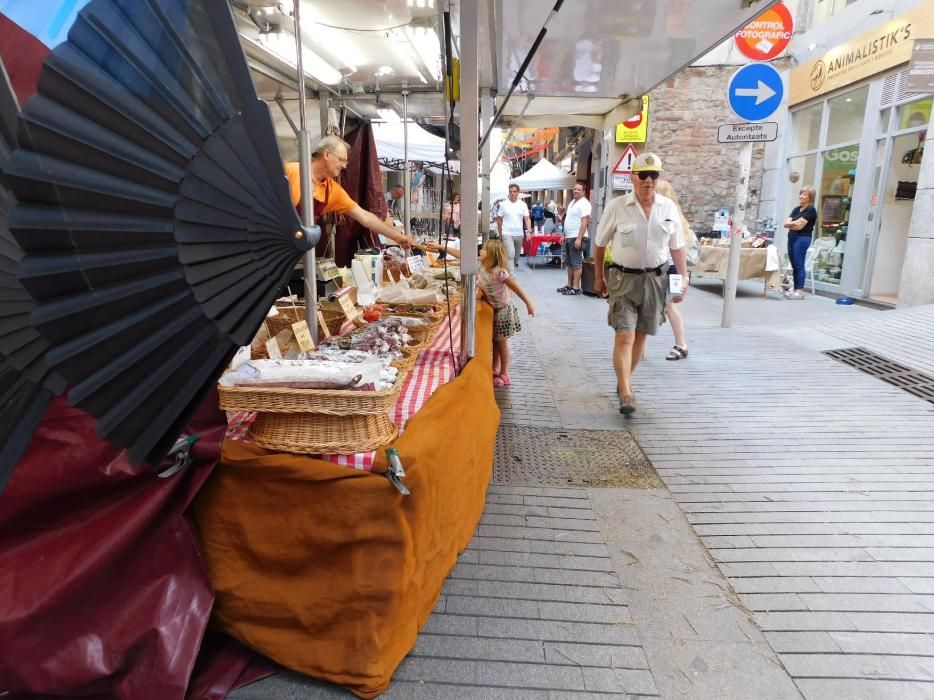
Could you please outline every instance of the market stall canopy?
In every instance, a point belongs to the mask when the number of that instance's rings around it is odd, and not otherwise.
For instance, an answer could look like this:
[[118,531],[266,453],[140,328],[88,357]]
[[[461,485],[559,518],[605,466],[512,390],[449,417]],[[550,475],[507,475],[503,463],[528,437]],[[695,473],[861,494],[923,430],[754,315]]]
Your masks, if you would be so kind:
[[[515,121],[524,126],[580,126],[604,129],[639,112],[639,97],[697,59],[774,4],[776,0],[565,0],[529,67],[520,88],[505,107],[503,124]],[[409,86],[409,116],[444,123],[441,75],[439,31],[443,3],[432,0],[342,0],[301,0],[307,83],[312,90],[338,98],[354,113],[368,119],[377,119],[376,91],[381,91],[383,103],[398,110],[401,86]],[[480,58],[480,87],[492,89],[499,98],[505,96],[554,3],[540,0],[479,0]],[[295,84],[295,55],[290,5],[269,0],[235,1],[240,30],[254,76],[264,76],[258,92],[268,100],[282,90],[294,117],[296,104],[288,97]],[[458,23],[461,0],[450,0],[450,9],[455,57],[459,57],[460,32]],[[521,120],[516,119],[530,95],[535,95]]]
[[412,122],[405,124],[401,123],[373,123],[373,130],[378,156],[387,159],[404,159],[405,155],[404,149],[405,133],[408,132],[408,154],[409,160],[417,161],[440,162],[444,161],[445,152],[444,139],[432,135]]
[[515,184],[526,190],[567,189],[573,187],[576,181],[575,176],[561,170],[546,159],[542,159],[524,174],[510,180],[510,184]]
[[[524,105],[523,93],[535,96],[519,123],[523,126],[582,126],[604,129],[639,112],[639,98],[711,49],[775,3],[768,0],[566,0],[529,66],[522,85],[505,109],[504,123],[521,112]],[[495,86],[499,94],[505,94],[551,10],[552,3],[539,0],[484,0],[481,9],[480,84]]]

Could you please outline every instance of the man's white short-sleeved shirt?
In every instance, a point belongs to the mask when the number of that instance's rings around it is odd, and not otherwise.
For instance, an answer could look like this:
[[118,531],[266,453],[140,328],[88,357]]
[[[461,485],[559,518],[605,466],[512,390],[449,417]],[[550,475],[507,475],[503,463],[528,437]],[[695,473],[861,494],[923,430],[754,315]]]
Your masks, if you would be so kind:
[[611,201],[604,210],[599,225],[596,241],[596,246],[605,247],[612,242],[612,259],[615,264],[631,268],[656,268],[669,260],[669,250],[676,250],[685,246],[684,235],[677,206],[668,198],[657,193],[648,219],[634,193],[630,192]]
[[524,218],[531,216],[529,210],[525,202],[520,199],[514,202],[507,199],[500,203],[497,216],[503,218],[502,229],[503,235],[507,235],[521,237],[524,233]]
[[[567,208],[564,219],[564,231],[565,237],[577,237],[580,230],[583,218],[592,216],[592,205],[584,196],[581,199],[572,201]],[[585,233],[585,237],[589,237],[589,227]]]

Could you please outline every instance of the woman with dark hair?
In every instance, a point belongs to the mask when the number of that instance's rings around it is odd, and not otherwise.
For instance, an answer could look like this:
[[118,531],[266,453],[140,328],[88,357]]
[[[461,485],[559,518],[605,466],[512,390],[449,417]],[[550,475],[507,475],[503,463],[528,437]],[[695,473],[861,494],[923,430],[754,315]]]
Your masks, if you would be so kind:
[[788,253],[793,271],[793,283],[794,289],[785,292],[785,298],[797,300],[804,299],[804,293],[806,273],[805,266],[807,251],[811,243],[813,231],[817,218],[817,214],[814,204],[816,192],[812,186],[804,186],[799,192],[799,206],[795,207],[784,224],[784,228],[789,229],[788,240]]

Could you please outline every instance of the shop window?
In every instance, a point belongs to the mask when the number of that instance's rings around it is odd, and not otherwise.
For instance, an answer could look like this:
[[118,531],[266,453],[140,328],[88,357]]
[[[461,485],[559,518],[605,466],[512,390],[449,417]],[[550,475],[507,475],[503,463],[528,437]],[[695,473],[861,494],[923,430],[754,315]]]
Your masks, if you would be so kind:
[[853,145],[830,149],[822,153],[822,175],[819,190],[818,220],[819,226],[819,236],[815,243],[817,251],[817,262],[814,274],[816,280],[832,284],[839,284],[841,276],[846,248],[853,187],[856,175],[856,167],[859,154],[859,145]]
[[913,128],[920,127],[927,127],[930,122],[933,97],[925,97],[927,98],[918,99],[898,107],[898,120],[897,131]]
[[891,108],[887,108],[882,111],[880,122],[879,133],[883,135],[888,133],[889,129],[889,124],[891,116],[893,110]]
[[822,112],[822,102],[793,113],[793,138],[791,152],[798,153],[817,149],[819,142]]
[[817,0],[813,3],[808,30],[812,29],[852,4],[858,0]]
[[844,143],[859,140],[862,132],[868,95],[868,86],[848,92],[828,100],[830,110],[828,131],[826,141],[827,145]]

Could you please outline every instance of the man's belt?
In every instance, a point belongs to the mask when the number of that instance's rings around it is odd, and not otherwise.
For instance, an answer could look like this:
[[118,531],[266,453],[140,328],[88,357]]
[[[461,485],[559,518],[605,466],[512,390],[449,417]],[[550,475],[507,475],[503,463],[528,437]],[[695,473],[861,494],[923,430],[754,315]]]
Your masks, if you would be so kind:
[[666,267],[667,263],[665,263],[654,268],[630,268],[621,266],[613,263],[610,263],[605,266],[611,269],[615,269],[628,274],[636,274],[655,273],[656,276],[660,276]]

